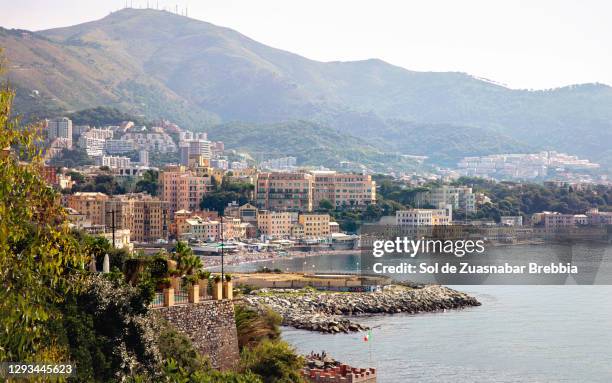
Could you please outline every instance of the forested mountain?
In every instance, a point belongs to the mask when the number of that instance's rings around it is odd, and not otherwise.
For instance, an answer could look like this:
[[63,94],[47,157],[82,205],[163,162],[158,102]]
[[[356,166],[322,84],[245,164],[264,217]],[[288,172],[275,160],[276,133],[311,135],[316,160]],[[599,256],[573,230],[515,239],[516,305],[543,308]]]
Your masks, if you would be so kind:
[[233,30],[163,11],[124,9],[99,20],[68,27],[36,32],[0,29],[0,43],[9,62],[9,79],[18,88],[17,109],[27,113],[41,114],[64,110],[70,111],[106,105],[151,119],[165,117],[189,128],[201,130],[217,124],[238,121],[249,124],[273,124],[307,119],[333,131],[345,133],[362,141],[364,148],[372,144],[384,151],[388,146],[404,154],[425,154],[450,162],[463,155],[534,149],[555,149],[583,156],[596,161],[612,162],[612,88],[599,84],[588,84],[541,91],[514,90],[461,73],[423,72],[410,71],[376,59],[350,62],[319,62],[261,44]]

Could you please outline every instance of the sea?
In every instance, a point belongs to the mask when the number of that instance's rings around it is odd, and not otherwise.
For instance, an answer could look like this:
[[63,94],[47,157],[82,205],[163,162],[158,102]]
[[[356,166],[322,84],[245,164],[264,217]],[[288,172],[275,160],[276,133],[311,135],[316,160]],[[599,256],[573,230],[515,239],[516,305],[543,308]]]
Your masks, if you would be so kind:
[[[449,287],[469,293],[482,302],[481,306],[458,310],[410,315],[404,314],[366,316],[358,318],[359,322],[372,328],[372,335],[367,342],[363,333],[329,335],[284,327],[282,337],[302,354],[324,351],[336,359],[356,367],[376,367],[379,383],[412,382],[496,382],[535,382],[612,383],[612,285],[568,285],[453,285]],[[228,271],[241,271],[254,270],[263,266],[289,271],[330,272],[354,272],[359,270],[360,253],[340,255],[323,255],[304,258],[285,259],[228,267]],[[516,252],[530,252],[547,251],[546,247],[512,248]]]

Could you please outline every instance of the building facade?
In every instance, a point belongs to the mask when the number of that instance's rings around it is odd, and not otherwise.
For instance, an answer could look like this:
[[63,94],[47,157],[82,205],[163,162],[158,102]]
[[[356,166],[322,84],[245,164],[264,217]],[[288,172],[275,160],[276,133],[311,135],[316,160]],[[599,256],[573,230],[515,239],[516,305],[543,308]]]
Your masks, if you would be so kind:
[[260,210],[257,214],[257,226],[261,235],[272,238],[286,238],[291,236],[291,228],[298,222],[298,214],[294,212],[282,212],[276,211]]
[[213,186],[212,176],[198,175],[193,171],[183,166],[168,166],[159,174],[160,191],[160,195],[162,199],[169,202],[170,206],[170,214],[172,218],[177,210],[185,210],[194,211],[199,210],[202,198]]
[[274,173],[260,173],[257,178],[256,189],[256,195],[257,207],[268,210],[285,211],[308,212],[312,211],[313,207],[314,178],[311,174],[298,172],[284,173],[276,172]]
[[363,207],[376,202],[376,183],[372,179],[371,175],[356,174],[348,173],[339,173],[331,171],[317,171],[312,173],[314,177],[314,204],[317,208],[322,200],[329,200],[335,208],[354,206],[359,206]]

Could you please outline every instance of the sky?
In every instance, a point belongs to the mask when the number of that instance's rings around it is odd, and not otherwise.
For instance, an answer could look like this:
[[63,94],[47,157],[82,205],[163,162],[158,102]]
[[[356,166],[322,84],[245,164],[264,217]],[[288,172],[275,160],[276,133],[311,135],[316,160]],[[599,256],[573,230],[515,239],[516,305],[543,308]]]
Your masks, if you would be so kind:
[[[234,29],[262,43],[321,61],[341,61],[377,58],[408,69],[423,71],[459,71],[500,83],[512,88],[545,89],[579,83],[599,82],[612,85],[612,47],[609,40],[612,35],[612,1],[602,0],[369,0],[148,0],[149,6],[184,11],[191,17]],[[36,30],[72,25],[101,18],[125,6],[125,0],[0,0],[0,27]],[[135,8],[147,6],[147,0],[126,0]]]

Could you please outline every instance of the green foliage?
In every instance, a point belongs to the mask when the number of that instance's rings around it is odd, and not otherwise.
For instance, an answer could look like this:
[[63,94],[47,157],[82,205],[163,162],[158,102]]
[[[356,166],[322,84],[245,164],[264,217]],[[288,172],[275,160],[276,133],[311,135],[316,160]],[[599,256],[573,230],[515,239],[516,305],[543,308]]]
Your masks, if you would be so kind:
[[118,125],[126,121],[131,121],[138,125],[151,125],[142,118],[121,111],[113,107],[108,107],[100,106],[98,107],[85,109],[71,113],[67,116],[73,121],[73,124],[80,125],[102,126],[107,125]]
[[334,209],[334,206],[331,201],[330,201],[326,199],[321,199],[323,200],[320,200],[318,208],[323,211],[330,211]]
[[97,175],[87,182],[83,183],[78,183],[73,186],[70,193],[83,192],[98,192],[110,195],[125,194],[127,190],[123,183],[128,181],[126,180],[121,180],[109,173],[105,174],[99,174]]
[[93,159],[88,156],[84,149],[78,148],[72,149],[63,149],[60,155],[52,159],[49,163],[53,166],[72,168],[79,167],[77,166],[93,165],[94,163]]
[[62,359],[62,352],[55,347],[57,338],[50,328],[50,323],[61,315],[56,307],[70,291],[78,290],[81,285],[80,279],[69,277],[77,270],[81,270],[88,261],[87,253],[82,251],[74,237],[70,235],[63,210],[57,201],[59,197],[54,190],[48,187],[40,172],[42,165],[40,154],[35,145],[39,137],[39,126],[20,127],[18,121],[11,117],[12,91],[6,88],[0,90],[0,148],[10,148],[15,151],[15,156],[4,150],[0,151],[0,345],[0,360],[30,361],[36,359],[36,355]]
[[259,313],[253,309],[245,305],[237,304],[235,307],[235,319],[238,338],[238,342],[240,349],[247,347],[253,347],[261,343],[264,339],[273,340],[278,340],[280,337],[280,326],[282,319],[280,315],[270,309],[262,313]]
[[253,348],[243,348],[241,353],[242,367],[245,371],[250,371],[262,377],[263,383],[299,383],[304,381],[300,373],[300,370],[304,364],[303,358],[296,354],[294,350],[285,342],[281,341],[276,341],[264,340]]
[[584,190],[574,190],[568,186],[543,185],[528,183],[504,182],[498,182],[476,178],[469,178],[463,177],[456,181],[456,185],[467,185],[472,186],[475,192],[481,192],[491,198],[491,203],[480,206],[477,213],[468,218],[491,219],[498,221],[501,216],[508,215],[521,215],[529,216],[536,212],[547,211],[554,211],[569,214],[580,214],[591,208],[596,207],[604,211],[612,211],[612,187],[601,185],[594,185]]
[[145,192],[156,197],[159,186],[159,172],[155,170],[146,170],[142,177],[136,184],[135,192],[139,193],[140,192]]
[[202,358],[194,348],[190,340],[183,334],[178,332],[171,325],[166,324],[160,332],[158,340],[159,351],[163,359],[168,361],[172,360],[176,367],[190,374],[207,367],[206,361]]
[[144,373],[150,376],[158,374],[161,361],[155,342],[158,331],[156,322],[148,315],[147,302],[143,297],[146,292],[119,281],[111,281],[99,275],[92,275],[86,279],[86,286],[81,292],[69,295],[65,303],[60,306],[62,313],[56,332],[62,334],[63,340],[70,348],[70,360],[75,362],[79,381],[93,382],[118,380],[136,373]]
[[173,258],[177,261],[177,265],[181,275],[188,275],[198,271],[203,267],[200,257],[194,254],[192,249],[183,241],[178,241],[174,249],[172,254]]

